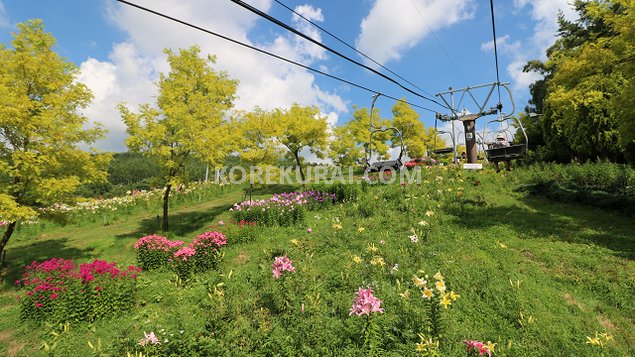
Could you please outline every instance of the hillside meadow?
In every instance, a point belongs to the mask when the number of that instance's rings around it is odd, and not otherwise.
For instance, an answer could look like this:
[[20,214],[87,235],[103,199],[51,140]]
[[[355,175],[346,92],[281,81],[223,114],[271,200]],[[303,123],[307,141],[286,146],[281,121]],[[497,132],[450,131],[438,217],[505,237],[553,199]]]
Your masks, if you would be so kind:
[[[98,259],[116,263],[122,271],[129,265],[139,266],[135,244],[142,237],[159,233],[158,206],[140,205],[121,214],[60,224],[47,221],[21,227],[9,245],[0,293],[0,354],[11,356],[117,356],[302,355],[465,356],[469,341],[481,341],[493,356],[626,356],[635,354],[635,302],[635,241],[633,216],[627,212],[572,202],[558,202],[532,194],[538,171],[525,169],[497,174],[490,170],[475,172],[437,167],[425,169],[422,183],[405,185],[313,186],[314,191],[330,191],[335,199],[302,206],[292,215],[262,223],[263,214],[238,212],[233,204],[245,200],[245,191],[229,188],[175,203],[171,213],[171,230],[166,238],[187,245],[205,232],[221,231],[228,243],[218,247],[218,263],[209,269],[178,274],[168,264],[136,273],[129,306],[116,313],[85,321],[63,321],[65,317],[35,319],[22,302],[30,288],[15,286],[27,265],[53,258],[71,259],[77,265]],[[302,187],[271,187],[254,192],[255,198],[266,200],[273,194],[298,190]],[[241,216],[256,224],[239,223]]]

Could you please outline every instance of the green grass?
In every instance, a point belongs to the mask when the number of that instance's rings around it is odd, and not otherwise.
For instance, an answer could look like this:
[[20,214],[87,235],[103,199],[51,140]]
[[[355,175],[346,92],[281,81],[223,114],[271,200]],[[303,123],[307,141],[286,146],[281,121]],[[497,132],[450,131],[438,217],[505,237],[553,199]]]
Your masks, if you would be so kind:
[[[43,234],[10,241],[0,298],[0,355],[46,355],[42,343],[55,344],[52,355],[92,355],[88,344],[101,340],[104,354],[119,356],[133,350],[144,332],[155,331],[164,341],[161,347],[165,355],[368,355],[360,335],[365,319],[347,315],[358,287],[372,286],[386,312],[374,319],[380,330],[379,348],[384,350],[383,355],[413,355],[429,314],[410,278],[415,274],[442,272],[449,287],[461,296],[443,315],[444,333],[441,350],[447,356],[463,355],[463,339],[491,340],[497,344],[494,356],[599,356],[599,351],[584,342],[597,331],[610,333],[614,338],[603,352],[608,356],[634,355],[635,297],[635,227],[632,218],[587,206],[553,203],[515,190],[522,182],[522,174],[506,173],[498,175],[486,172],[430,172],[423,185],[373,187],[357,201],[339,204],[328,210],[309,212],[304,226],[261,228],[255,242],[229,245],[217,272],[199,275],[185,286],[179,286],[170,272],[142,272],[137,307],[127,315],[92,323],[77,324],[55,337],[59,327],[38,326],[20,320],[12,281],[21,274],[21,267],[31,261],[59,257],[86,261],[98,258],[129,265],[135,261],[132,245],[140,236],[157,231],[156,211],[133,215],[105,227],[97,223],[81,227],[53,227]],[[243,196],[235,191],[213,201],[173,210],[170,239],[190,240],[219,219],[227,219],[229,206]],[[298,270],[282,283],[271,278],[273,257],[287,253]],[[427,237],[414,244],[409,241],[410,229],[423,219],[432,223]],[[383,267],[368,264],[373,256],[381,256],[387,264]],[[291,308],[281,308],[280,299],[287,294]],[[333,230],[335,216],[342,222],[342,230]],[[379,248],[375,254],[368,251],[369,243]],[[360,265],[352,260],[357,254],[364,260]],[[399,296],[409,289],[409,300]],[[396,262],[399,271],[390,273]],[[464,194],[455,196],[460,186]]]

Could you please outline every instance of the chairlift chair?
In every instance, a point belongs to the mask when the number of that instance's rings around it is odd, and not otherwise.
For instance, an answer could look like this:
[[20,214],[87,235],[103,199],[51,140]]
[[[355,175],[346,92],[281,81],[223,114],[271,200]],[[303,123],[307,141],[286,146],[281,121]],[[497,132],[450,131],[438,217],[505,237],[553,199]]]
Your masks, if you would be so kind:
[[[376,127],[373,122],[373,113],[375,102],[381,94],[377,93],[373,98],[370,113],[370,129],[369,144],[366,159],[366,165],[365,172],[379,172],[389,170],[399,171],[403,166],[402,158],[405,150],[402,133],[397,127]],[[378,161],[373,163],[369,163],[372,158],[372,139],[374,134],[380,132],[385,132],[390,130],[396,132],[401,142],[400,145],[400,152],[398,157],[396,160]]]
[[[505,85],[502,86],[508,91],[512,105],[512,112],[509,114],[499,113],[499,118],[491,120],[483,127],[482,142],[483,149],[486,154],[487,161],[492,162],[497,162],[523,158],[526,156],[528,139],[525,129],[519,119],[512,116],[515,110],[515,106],[511,92],[511,90]],[[499,123],[499,129],[497,132],[498,135],[504,135],[507,141],[512,135],[509,129],[510,125],[513,120],[522,133],[525,139],[524,143],[517,144],[504,147],[497,147],[494,141],[487,142],[488,132],[488,128],[490,124],[495,122]]]
[[436,142],[439,135],[443,135],[448,134],[450,137],[452,141],[452,146],[450,147],[443,148],[431,150],[436,155],[446,154],[455,152],[456,144],[454,135],[452,135],[452,133],[448,131],[438,130],[438,120],[441,119],[438,115],[435,118],[435,130],[436,134],[435,139],[435,149],[436,147]]

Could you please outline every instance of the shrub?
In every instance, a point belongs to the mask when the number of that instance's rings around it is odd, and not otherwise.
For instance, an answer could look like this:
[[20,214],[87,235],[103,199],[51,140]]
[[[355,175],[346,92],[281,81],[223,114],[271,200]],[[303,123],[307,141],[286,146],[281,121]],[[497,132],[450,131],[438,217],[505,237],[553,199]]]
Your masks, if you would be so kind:
[[165,237],[157,235],[149,235],[139,239],[134,246],[139,264],[143,270],[147,270],[158,269],[167,265],[169,258],[185,243],[179,240],[171,241]]
[[25,268],[25,272],[20,280],[15,282],[25,290],[24,295],[19,298],[22,318],[44,322],[59,323],[70,321],[91,321],[128,310],[134,305],[137,273],[142,269],[130,265],[126,270],[120,270],[116,264],[97,259],[90,263],[82,264],[78,267],[70,260],[54,258],[40,263],[34,262]]
[[220,250],[221,247],[227,244],[227,239],[222,233],[215,231],[207,231],[195,238],[196,239],[188,246],[195,251],[194,260],[195,266],[195,270],[200,271],[204,271],[215,268],[221,255]]
[[196,264],[196,250],[190,247],[184,247],[175,252],[169,259],[169,264],[173,271],[178,275],[180,279],[184,281],[188,280],[194,271]]

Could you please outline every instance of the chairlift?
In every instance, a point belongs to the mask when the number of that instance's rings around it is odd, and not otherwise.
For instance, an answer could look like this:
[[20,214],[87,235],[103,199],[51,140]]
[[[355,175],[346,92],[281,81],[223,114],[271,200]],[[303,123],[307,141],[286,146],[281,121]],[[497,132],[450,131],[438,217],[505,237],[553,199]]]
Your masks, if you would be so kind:
[[[379,93],[374,95],[370,111],[370,131],[369,144],[366,159],[366,165],[365,172],[379,172],[389,170],[399,171],[403,166],[402,158],[405,150],[404,147],[403,137],[401,131],[395,127],[376,127],[373,122],[373,114],[375,102],[381,94]],[[374,134],[380,132],[385,132],[390,130],[396,132],[401,142],[400,147],[400,152],[397,160],[378,161],[373,163],[369,163],[372,158],[372,139]]]
[[438,149],[433,149],[432,152],[433,154],[438,155],[446,154],[455,152],[456,146],[455,137],[452,133],[448,131],[438,130],[438,120],[444,120],[439,114],[435,116],[435,130],[436,134],[434,142],[434,147],[436,148],[437,138],[441,135],[447,134],[450,136],[452,143],[451,147],[442,148]]
[[[491,120],[484,126],[482,136],[482,147],[486,154],[487,161],[492,162],[497,162],[523,158],[527,155],[527,150],[528,138],[526,132],[519,119],[513,116],[515,109],[515,105],[511,91],[507,85],[503,84],[501,85],[508,91],[512,107],[511,113],[507,114],[500,112],[498,118]],[[519,128],[525,139],[524,143],[517,144],[501,147],[496,142],[496,137],[501,136],[509,143],[510,139],[514,137],[510,128],[511,124],[515,122],[516,128]],[[498,122],[499,126],[494,137],[493,132],[488,130],[490,124]],[[486,140],[491,138],[491,141]]]

